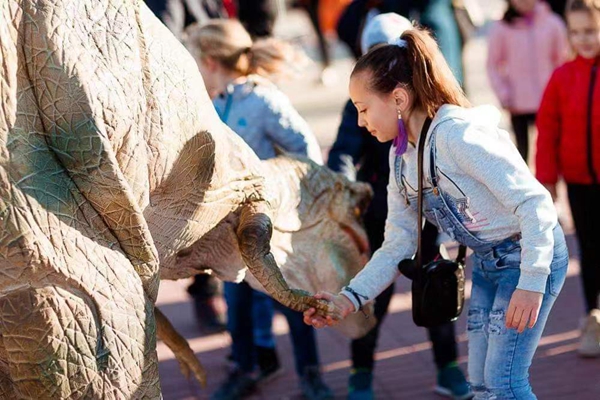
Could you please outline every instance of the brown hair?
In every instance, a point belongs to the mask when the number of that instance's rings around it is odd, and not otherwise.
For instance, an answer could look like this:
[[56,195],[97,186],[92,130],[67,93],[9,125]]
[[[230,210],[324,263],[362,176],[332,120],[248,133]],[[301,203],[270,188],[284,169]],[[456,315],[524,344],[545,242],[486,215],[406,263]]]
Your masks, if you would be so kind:
[[202,25],[194,24],[186,29],[183,41],[197,61],[205,57],[210,57],[229,70],[243,75],[258,74],[266,76],[289,72],[302,61],[302,55],[288,44],[272,38],[264,39],[254,42],[249,34],[238,20],[214,20]]
[[466,107],[470,106],[469,102],[441,53],[437,44],[428,31],[418,28],[414,28],[406,31],[399,37],[407,43],[401,47],[397,45],[385,45],[376,47],[360,58],[353,69],[352,77],[367,70],[372,73],[368,84],[370,89],[379,93],[388,94],[401,85],[414,94],[413,108],[421,108],[429,117],[433,117],[442,104],[451,104]]
[[596,0],[569,0],[565,7],[565,16],[571,12],[589,12],[596,21],[600,21],[600,1]]

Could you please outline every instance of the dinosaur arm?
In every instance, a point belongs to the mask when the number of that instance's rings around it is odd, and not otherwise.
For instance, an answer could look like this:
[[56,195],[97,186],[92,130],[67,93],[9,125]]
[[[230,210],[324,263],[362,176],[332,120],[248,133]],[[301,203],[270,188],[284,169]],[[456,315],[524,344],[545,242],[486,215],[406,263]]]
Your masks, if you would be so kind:
[[289,288],[270,250],[270,242],[272,234],[272,223],[268,215],[264,212],[267,207],[265,203],[258,202],[244,205],[241,212],[240,223],[237,230],[240,251],[243,259],[249,270],[271,296],[285,306],[297,311],[303,312],[312,307],[316,309],[319,315],[329,315],[338,320],[340,315],[332,315],[332,307],[325,301],[316,299],[309,293],[303,290]]

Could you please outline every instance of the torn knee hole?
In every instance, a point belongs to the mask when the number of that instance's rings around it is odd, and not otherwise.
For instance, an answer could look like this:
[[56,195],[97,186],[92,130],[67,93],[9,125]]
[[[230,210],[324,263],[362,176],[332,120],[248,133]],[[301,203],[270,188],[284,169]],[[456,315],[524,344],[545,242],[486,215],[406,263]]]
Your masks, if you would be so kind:
[[486,325],[488,321],[488,316],[489,310],[477,308],[473,308],[468,311],[467,326],[468,331],[474,331],[483,330]]
[[501,309],[502,310],[492,310],[490,314],[490,318],[489,331],[490,334],[496,334],[496,335],[504,333],[506,331],[505,320],[505,310]]

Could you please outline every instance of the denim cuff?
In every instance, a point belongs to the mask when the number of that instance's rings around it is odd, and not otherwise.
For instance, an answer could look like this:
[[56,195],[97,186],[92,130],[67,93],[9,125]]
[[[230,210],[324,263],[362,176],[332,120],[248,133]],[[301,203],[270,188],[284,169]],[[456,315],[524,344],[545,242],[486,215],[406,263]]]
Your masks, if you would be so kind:
[[546,291],[546,283],[548,278],[548,274],[528,274],[521,270],[521,274],[518,282],[517,289],[527,290],[544,294]]

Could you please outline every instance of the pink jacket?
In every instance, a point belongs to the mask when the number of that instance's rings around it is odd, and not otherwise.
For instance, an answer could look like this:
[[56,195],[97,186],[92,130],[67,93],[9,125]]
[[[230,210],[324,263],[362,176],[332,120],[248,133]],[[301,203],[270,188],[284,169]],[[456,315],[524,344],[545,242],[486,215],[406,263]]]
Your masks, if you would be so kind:
[[518,114],[537,112],[544,89],[554,69],[561,65],[567,58],[569,51],[566,28],[560,17],[552,12],[546,3],[539,1],[530,17],[519,18],[508,24],[503,21],[497,21],[491,29],[488,41],[487,73],[493,89],[503,107],[507,108],[511,113]]

